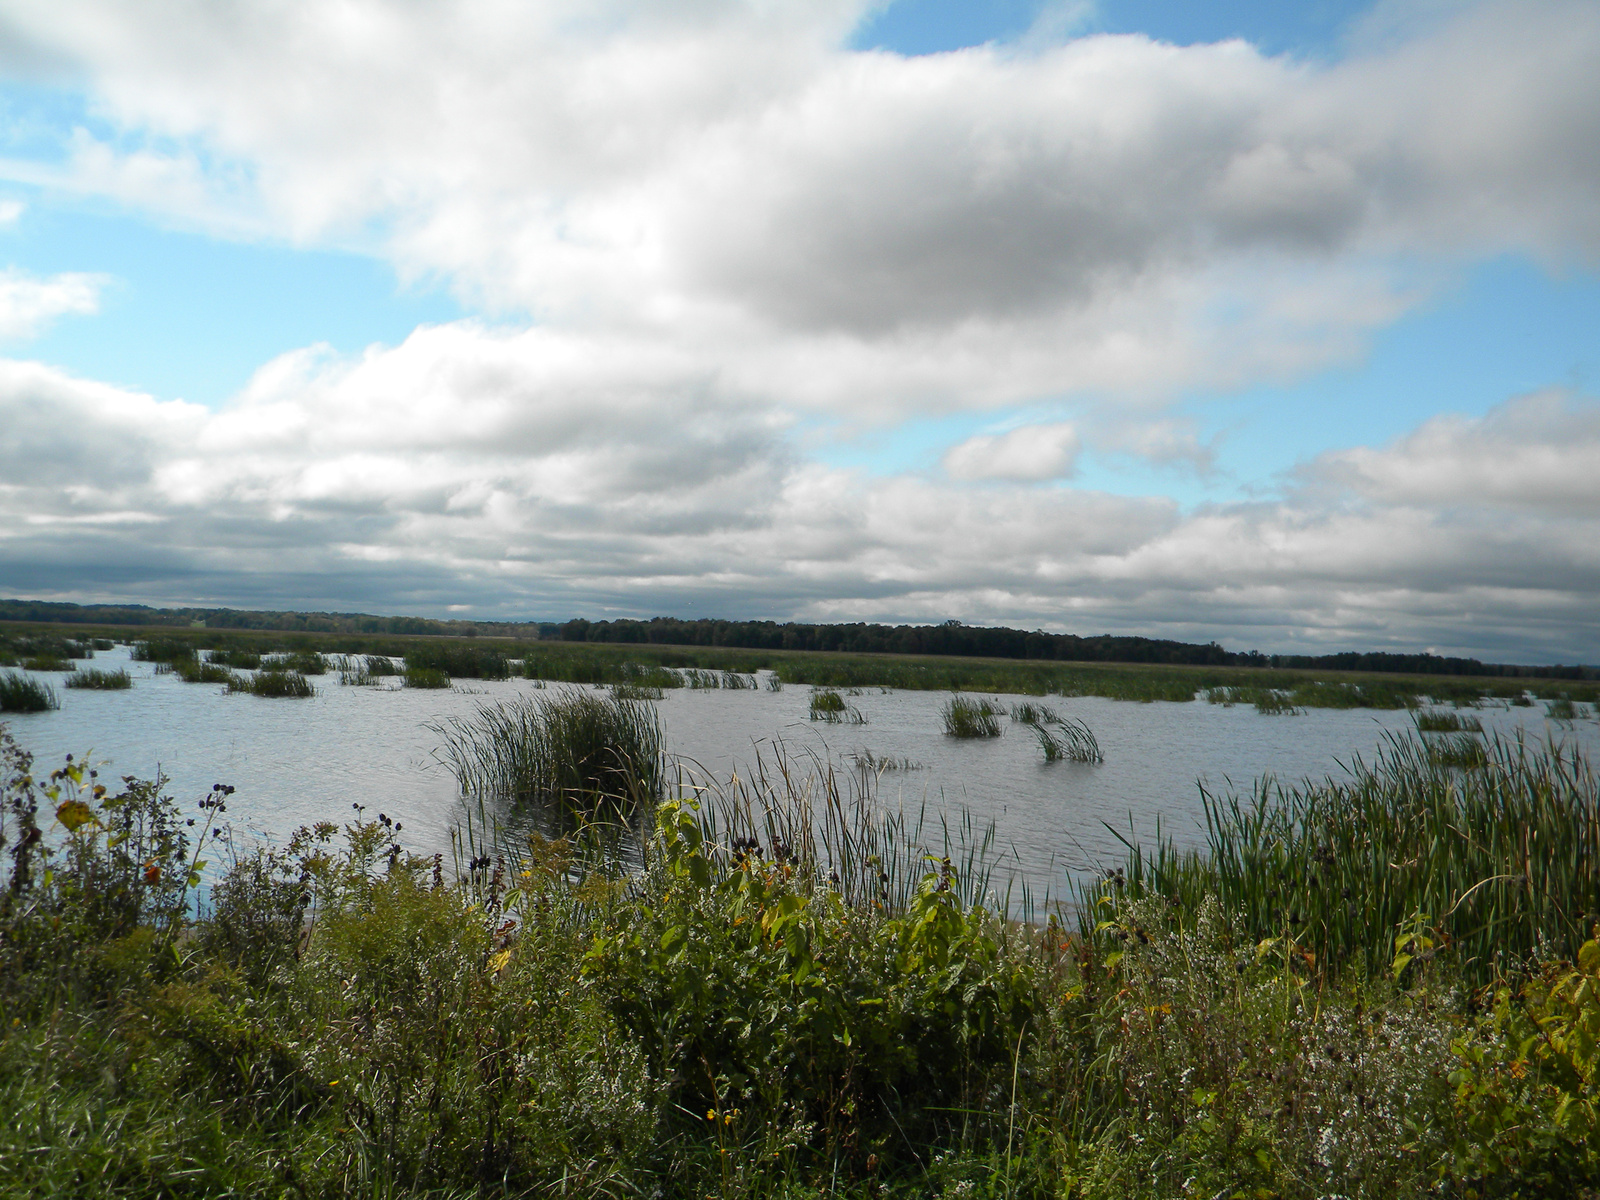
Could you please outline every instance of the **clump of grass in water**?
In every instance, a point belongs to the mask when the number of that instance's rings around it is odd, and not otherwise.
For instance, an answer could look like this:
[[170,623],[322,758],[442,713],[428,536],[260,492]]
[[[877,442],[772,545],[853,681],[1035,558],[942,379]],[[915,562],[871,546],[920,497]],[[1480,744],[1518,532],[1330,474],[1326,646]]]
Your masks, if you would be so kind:
[[207,656],[207,662],[221,666],[240,669],[256,670],[262,666],[262,657],[258,652],[237,648],[227,648],[225,649],[212,649]]
[[130,654],[131,659],[135,661],[146,661],[154,663],[173,663],[196,658],[195,646],[188,642],[170,638],[151,638],[132,643]]
[[664,737],[657,712],[651,704],[606,694],[564,689],[549,695],[523,696],[495,705],[480,705],[477,715],[428,726],[445,739],[441,754],[465,795],[553,805],[568,811],[591,813],[600,808],[628,815],[661,799],[665,781]]
[[406,665],[408,670],[420,667],[442,672],[450,677],[503,680],[510,678],[510,663],[503,653],[491,647],[452,644],[447,642],[415,644],[406,650]]
[[1030,701],[1012,705],[1010,712],[1012,721],[1033,726],[1049,725],[1060,721],[1059,714],[1047,705]]
[[663,699],[665,692],[659,687],[623,682],[619,682],[611,685],[611,691],[614,697],[620,700],[654,701]]
[[126,669],[110,671],[91,668],[77,670],[63,681],[66,688],[97,690],[122,690],[131,688],[132,680]]
[[451,684],[451,677],[447,672],[430,667],[410,665],[409,661],[404,674],[404,686],[409,688],[432,689],[448,689]]
[[1088,763],[1103,763],[1103,754],[1093,733],[1082,720],[1058,719],[1049,726],[1037,723],[1033,726],[1046,761],[1070,761]]
[[297,651],[289,654],[272,656],[264,661],[264,668],[271,670],[291,671],[302,675],[315,676],[328,673],[328,659],[320,653],[312,651]]
[[729,690],[754,690],[757,685],[755,676],[725,669],[721,674],[721,688]]
[[42,655],[25,659],[22,664],[25,670],[45,672],[70,671],[74,668],[71,660],[51,655]]
[[180,660],[171,665],[172,672],[177,674],[185,683],[222,683],[231,685],[235,675],[225,667],[209,662],[201,662],[195,659]]
[[858,771],[874,775],[890,772],[906,772],[926,769],[926,765],[907,756],[878,756],[868,748],[845,756]]
[[1575,721],[1578,715],[1573,702],[1569,697],[1562,696],[1553,699],[1548,702],[1545,715],[1547,720],[1568,723]]
[[0,711],[13,712],[35,712],[57,710],[60,706],[59,699],[49,685],[19,672],[7,671],[0,674]]
[[264,669],[252,677],[235,674],[228,678],[228,692],[233,693],[244,693],[267,698],[312,698],[315,694],[315,688],[305,676],[297,672],[278,669]]
[[1416,728],[1421,733],[1446,733],[1455,732],[1482,733],[1482,722],[1475,716],[1462,716],[1453,710],[1443,709],[1419,710],[1414,717]]
[[964,696],[957,695],[947,702],[941,711],[944,733],[948,736],[960,738],[975,738],[998,737],[1002,732],[997,716],[1003,711],[997,704],[986,699],[974,700]]
[[866,724],[866,717],[854,706],[848,704],[842,695],[832,689],[824,689],[813,693],[810,700],[809,713],[809,720],[835,724]]

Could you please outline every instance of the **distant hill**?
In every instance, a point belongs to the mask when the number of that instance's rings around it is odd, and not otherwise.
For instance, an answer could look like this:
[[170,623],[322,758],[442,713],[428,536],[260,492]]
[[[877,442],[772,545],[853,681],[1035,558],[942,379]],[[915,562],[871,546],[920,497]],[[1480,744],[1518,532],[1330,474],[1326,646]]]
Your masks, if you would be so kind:
[[0,599],[0,620],[49,623],[180,627],[322,633],[506,637],[533,640],[1004,658],[1022,660],[1266,667],[1422,674],[1587,679],[1600,678],[1600,667],[1493,664],[1470,658],[1355,651],[1326,655],[1275,655],[1230,651],[1215,642],[1203,644],[1108,634],[1090,636],[968,625],[953,620],[936,625],[826,624],[657,617],[649,620],[485,622],[349,613],[253,611],[224,608],[158,608],[141,605],[92,605]]

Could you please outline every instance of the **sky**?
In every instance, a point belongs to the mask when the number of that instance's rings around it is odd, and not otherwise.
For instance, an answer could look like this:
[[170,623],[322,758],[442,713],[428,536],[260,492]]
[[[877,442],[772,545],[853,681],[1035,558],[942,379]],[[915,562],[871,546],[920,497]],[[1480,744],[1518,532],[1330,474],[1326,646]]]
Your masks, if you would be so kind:
[[1179,638],[1271,652],[1424,651],[1524,662],[1600,662],[1600,5],[1559,0],[1346,2],[693,0],[648,5],[600,0],[347,0],[307,6],[256,0],[0,0],[0,595],[76,601],[382,612],[504,620],[667,615],[815,621],[945,621]]

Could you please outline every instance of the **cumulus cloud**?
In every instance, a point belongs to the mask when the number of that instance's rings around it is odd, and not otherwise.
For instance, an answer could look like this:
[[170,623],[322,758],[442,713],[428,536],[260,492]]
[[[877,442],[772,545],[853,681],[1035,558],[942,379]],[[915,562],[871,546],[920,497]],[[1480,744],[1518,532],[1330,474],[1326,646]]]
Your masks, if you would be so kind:
[[[1600,508],[1559,490],[1527,462],[1592,459],[1596,404],[1576,397],[1515,399],[1479,421],[1434,422],[1386,447],[1351,449],[1308,463],[1300,489],[1280,501],[1182,512],[1173,501],[995,479],[1029,437],[1070,446],[1071,427],[1047,424],[997,436],[981,454],[989,486],[956,489],[922,476],[873,477],[805,462],[790,452],[783,415],[694,372],[692,363],[611,359],[608,375],[592,370],[598,351],[560,334],[461,325],[420,331],[401,346],[347,360],[307,351],[272,362],[240,397],[218,412],[74,379],[39,364],[0,364],[0,575],[35,594],[431,610],[465,602],[482,614],[525,617],[573,613],[725,612],[822,619],[958,617],[1083,630],[1113,628],[1276,649],[1424,645],[1501,657],[1581,658],[1600,630],[1589,600],[1600,586]],[[1465,462],[1485,464],[1477,477],[1455,477]],[[1391,479],[1421,480],[1408,492]]]
[[[0,270],[0,338],[13,340],[33,338],[55,318],[66,314],[87,315],[98,311],[100,292],[107,282],[104,276],[84,273],[64,273],[42,278],[14,268]],[[0,211],[0,222],[5,215]]]
[[1526,512],[1577,515],[1600,514],[1600,405],[1563,390],[1549,390],[1517,398],[1476,419],[1449,414],[1431,419],[1415,431],[1383,448],[1360,447],[1323,454],[1302,472],[1308,482],[1329,482],[1379,502],[1430,507],[1491,505]]
[[550,321],[667,337],[713,366],[761,376],[785,401],[893,415],[1080,390],[1151,394],[1285,377],[1358,351],[1364,336],[1428,293],[1431,262],[1514,250],[1593,262],[1600,249],[1600,162],[1600,10],[1580,0],[1470,5],[1416,35],[1327,66],[1265,56],[1244,42],[1178,47],[1137,36],[1101,36],[910,58],[842,48],[863,5],[710,3],[664,9],[473,0],[424,7],[365,0],[335,6],[19,0],[7,8],[5,40],[79,63],[113,132],[78,135],[59,182],[226,227],[261,227],[298,240],[382,238],[379,247],[406,270],[443,275],[483,302]]
[[990,479],[1020,481],[1040,481],[1071,476],[1080,443],[1075,429],[1069,422],[1020,427],[999,435],[976,435],[951,448],[943,458],[946,471],[955,478],[970,480]]
[[[501,0],[285,6],[265,0],[12,0],[0,20],[4,53],[83,82],[92,114],[55,163],[4,163],[13,178],[115,199],[179,224],[382,253],[403,272],[444,278],[497,322],[438,326],[349,360],[313,347],[268,363],[242,393],[215,413],[75,379],[37,364],[0,363],[0,566],[19,589],[433,611],[465,601],[507,615],[705,610],[824,617],[964,617],[1082,629],[1121,628],[1279,647],[1363,643],[1593,659],[1597,565],[1593,405],[1572,396],[1514,400],[1484,419],[1439,418],[1387,447],[1350,447],[1307,463],[1281,501],[1183,512],[1170,499],[1105,495],[1066,485],[1080,449],[1209,467],[1211,450],[1165,404],[1179,394],[1289,379],[1352,355],[1466,261],[1514,252],[1591,265],[1600,253],[1600,8],[1580,0],[1471,4],[1330,64],[1267,56],[1245,43],[1178,47],[1135,36],[1033,39],[918,58],[844,48],[865,6],[844,0],[654,6]],[[1075,419],[977,436],[947,452],[946,472],[984,487],[832,470],[799,457],[787,430],[807,422],[883,423],[950,412],[1047,411]],[[94,305],[94,281],[0,280],[0,332]]]

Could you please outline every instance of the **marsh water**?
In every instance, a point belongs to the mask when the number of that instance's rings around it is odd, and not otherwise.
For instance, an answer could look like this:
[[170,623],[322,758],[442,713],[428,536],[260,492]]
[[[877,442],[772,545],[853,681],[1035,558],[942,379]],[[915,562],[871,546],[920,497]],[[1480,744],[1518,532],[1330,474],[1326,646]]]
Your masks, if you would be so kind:
[[[809,770],[821,761],[852,777],[866,753],[893,766],[875,774],[876,803],[921,821],[929,849],[939,849],[944,826],[958,831],[966,813],[978,832],[993,823],[996,886],[1025,882],[1034,896],[1063,894],[1070,878],[1121,860],[1125,849],[1112,831],[1149,841],[1157,830],[1189,845],[1203,840],[1200,788],[1246,791],[1265,774],[1289,781],[1340,775],[1357,756],[1370,759],[1387,736],[1414,736],[1412,715],[1403,711],[1312,709],[1297,715],[1263,715],[1251,706],[1046,697],[1052,710],[1088,724],[1104,753],[1103,763],[1044,762],[1032,729],[1002,718],[1002,737],[962,741],[944,736],[939,715],[947,693],[869,689],[846,697],[865,719],[864,724],[824,724],[808,720],[810,688],[791,686],[778,691],[676,688],[657,702],[670,754],[698,774],[722,781],[781,751]],[[118,645],[83,666],[129,669],[135,685],[127,691],[67,690],[60,674],[45,673],[61,698],[61,710],[3,717],[43,770],[70,753],[100,762],[102,777],[168,775],[171,794],[187,804],[219,782],[237,787],[227,814],[239,831],[277,842],[302,823],[348,819],[355,803],[403,823],[402,841],[419,853],[446,851],[465,810],[454,779],[436,756],[443,738],[431,726],[538,687],[532,680],[460,681],[451,691],[341,685],[337,672],[315,678],[316,697],[300,700],[266,699],[157,674]],[[1537,701],[1532,707],[1487,707],[1474,712],[1487,731],[1564,739],[1592,756],[1600,746],[1600,727],[1592,715],[1572,723],[1550,721]],[[1028,697],[999,696],[1006,707]]]

